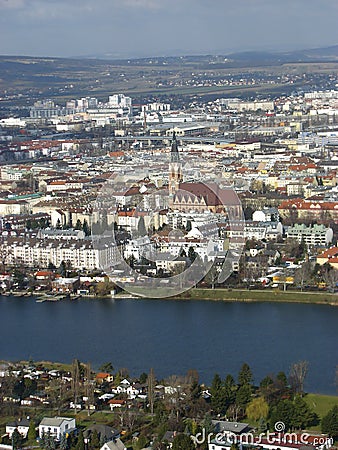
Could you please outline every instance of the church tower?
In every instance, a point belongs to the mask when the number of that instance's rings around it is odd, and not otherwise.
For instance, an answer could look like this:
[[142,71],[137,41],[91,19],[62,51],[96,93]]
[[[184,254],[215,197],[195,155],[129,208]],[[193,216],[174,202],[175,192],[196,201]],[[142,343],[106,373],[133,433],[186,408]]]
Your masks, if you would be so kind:
[[175,131],[173,133],[171,149],[170,157],[169,172],[169,195],[172,200],[174,195],[179,188],[180,183],[184,180],[183,179],[182,166],[180,161],[177,143]]

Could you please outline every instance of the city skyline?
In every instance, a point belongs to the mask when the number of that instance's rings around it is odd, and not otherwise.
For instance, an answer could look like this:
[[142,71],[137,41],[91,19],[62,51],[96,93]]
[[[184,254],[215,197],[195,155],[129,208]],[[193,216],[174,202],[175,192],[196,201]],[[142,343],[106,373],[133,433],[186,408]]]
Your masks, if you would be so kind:
[[126,0],[122,1],[112,0],[83,1],[75,0],[69,5],[63,0],[0,0],[0,23],[1,35],[0,54],[16,55],[66,57],[87,56],[133,57],[215,53],[224,54],[239,51],[262,50],[282,51],[330,46],[338,43],[338,31],[335,25],[338,17],[338,3],[334,0],[303,0],[279,2],[272,0],[240,0],[235,3],[225,0],[212,0],[207,2],[200,0]]

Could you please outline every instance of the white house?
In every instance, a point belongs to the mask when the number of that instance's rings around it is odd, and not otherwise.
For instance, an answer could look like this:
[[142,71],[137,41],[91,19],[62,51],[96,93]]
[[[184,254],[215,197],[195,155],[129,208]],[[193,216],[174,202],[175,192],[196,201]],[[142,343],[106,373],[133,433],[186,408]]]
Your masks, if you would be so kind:
[[279,216],[278,209],[276,208],[263,208],[263,210],[256,210],[253,214],[251,219],[255,222],[264,222],[279,221]]
[[28,433],[30,423],[28,419],[23,418],[13,422],[8,423],[6,426],[6,434],[8,434],[8,437],[11,438],[13,433],[15,429],[21,434],[23,438],[26,438]]
[[126,448],[123,443],[123,442],[118,438],[104,444],[100,449],[101,450],[126,450]]
[[55,438],[56,440],[60,440],[61,436],[66,433],[76,430],[76,423],[74,418],[60,417],[48,418],[50,417],[44,417],[39,425],[39,437],[41,438],[43,434],[49,434]]

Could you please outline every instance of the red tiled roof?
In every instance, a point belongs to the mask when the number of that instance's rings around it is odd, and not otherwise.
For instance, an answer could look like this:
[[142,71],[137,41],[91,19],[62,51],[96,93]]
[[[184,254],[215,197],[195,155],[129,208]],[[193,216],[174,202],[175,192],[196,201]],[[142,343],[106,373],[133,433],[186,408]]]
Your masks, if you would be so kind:
[[332,258],[334,256],[338,255],[338,247],[332,247],[332,248],[325,250],[322,254],[318,255],[318,258]]

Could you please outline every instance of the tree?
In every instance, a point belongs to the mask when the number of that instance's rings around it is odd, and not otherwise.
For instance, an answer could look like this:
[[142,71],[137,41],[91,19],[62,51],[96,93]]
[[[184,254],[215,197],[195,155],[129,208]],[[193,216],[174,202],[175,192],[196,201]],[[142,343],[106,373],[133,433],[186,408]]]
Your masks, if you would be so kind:
[[22,444],[22,435],[18,432],[19,431],[15,428],[12,434],[12,444],[13,450],[21,448]]
[[267,376],[261,380],[260,384],[260,388],[264,388],[263,389],[273,385],[273,379],[269,376]]
[[72,365],[72,381],[71,388],[73,397],[73,401],[75,406],[75,414],[77,411],[77,406],[79,393],[80,385],[80,372],[81,372],[79,360],[75,359],[74,358]]
[[86,219],[84,219],[82,227],[82,229],[87,237],[88,236],[89,236],[91,232],[90,229],[90,228]]
[[187,220],[186,229],[187,232],[190,232],[192,228],[192,225],[191,220]]
[[67,450],[68,446],[68,442],[66,434],[63,433],[61,436],[59,446],[60,450]]
[[310,408],[303,398],[300,396],[296,396],[294,403],[294,408],[293,427],[297,429],[302,429],[314,425],[318,422],[318,416]]
[[195,260],[197,256],[197,255],[193,247],[191,245],[188,250],[188,257],[190,260],[192,264]]
[[155,387],[155,377],[154,372],[152,367],[147,378],[148,390],[148,400],[151,414],[155,413],[154,412]]
[[258,397],[254,399],[248,404],[248,405],[246,409],[246,414],[249,420],[257,421],[261,419],[266,419],[268,416],[269,411],[269,407],[267,403],[263,397]]
[[82,430],[81,432],[80,430],[77,441],[75,448],[77,450],[85,450],[84,439]]
[[185,434],[179,434],[173,439],[172,450],[195,450],[195,447],[193,442],[191,438]]
[[82,224],[80,220],[81,219],[77,219],[76,225],[75,226],[75,230],[82,230]]
[[338,405],[335,405],[322,419],[321,424],[321,428],[323,433],[327,433],[336,440],[338,437]]
[[148,374],[144,372],[140,374],[139,379],[140,384],[145,384],[147,382]]
[[281,389],[286,389],[288,386],[288,382],[287,377],[285,373],[286,372],[281,371],[277,374],[276,379],[276,380],[279,385]]
[[283,400],[278,402],[276,406],[273,407],[270,413],[270,428],[274,429],[274,424],[281,421],[285,424],[285,430],[287,431],[292,427],[294,415],[294,407],[293,403],[289,400]]
[[30,421],[30,422],[27,436],[29,441],[35,441],[36,437],[36,431],[35,424],[33,420]]
[[221,395],[222,385],[222,381],[220,376],[216,373],[214,376],[211,386],[210,390],[211,396],[211,406],[215,413],[221,413],[223,408],[223,400]]
[[92,434],[91,435],[90,443],[91,445],[89,446],[95,450],[96,450],[100,448],[100,442],[99,435],[96,429],[95,428]]
[[250,385],[249,384],[245,384],[241,386],[240,386],[236,393],[236,404],[242,408],[243,409],[245,409],[248,403],[250,402],[252,393],[252,389]]
[[207,285],[211,285],[211,288],[214,289],[218,279],[219,275],[219,273],[216,266],[213,265],[208,272],[205,277],[205,281],[209,284]]
[[322,279],[324,280],[327,286],[331,289],[332,289],[336,288],[338,280],[338,270],[332,267],[329,263],[326,263],[322,266],[321,271]]
[[45,448],[46,444],[46,436],[45,431],[42,431],[42,433],[39,441],[39,445],[41,448]]
[[232,375],[228,374],[225,379],[224,382],[224,387],[226,395],[226,399],[227,407],[233,403],[235,402],[236,393],[237,387],[235,383],[235,381]]
[[114,370],[114,368],[111,362],[105,362],[107,363],[103,363],[99,368],[99,370],[100,372],[112,374]]
[[85,370],[85,393],[87,398],[86,402],[87,406],[87,415],[90,416],[90,407],[94,402],[94,385],[92,381],[92,377],[91,364],[87,363]]
[[48,450],[55,450],[56,446],[56,444],[54,438],[51,434],[50,432],[47,433],[46,448]]
[[311,262],[307,261],[302,264],[300,268],[296,270],[294,277],[295,283],[300,286],[301,290],[302,291],[304,287],[304,284],[308,283],[311,278],[312,274],[312,266]]
[[58,410],[58,414],[60,415],[61,414],[61,410],[64,405],[65,397],[66,386],[64,382],[61,378],[57,378],[50,381],[48,390],[49,392],[49,396],[53,407]]
[[105,296],[109,294],[110,294],[111,290],[115,287],[114,283],[109,280],[109,278],[105,278],[105,281],[97,283],[96,288],[96,294],[99,296]]
[[141,449],[145,448],[148,442],[147,437],[142,434],[141,434],[138,439],[135,446],[137,450],[141,450]]
[[258,429],[259,433],[265,433],[267,430],[267,425],[266,421],[263,417],[259,419],[258,425]]
[[290,379],[290,384],[294,392],[302,395],[304,391],[304,383],[308,370],[308,362],[306,361],[300,361],[296,363],[294,363],[291,367],[289,381]]
[[67,276],[66,275],[66,263],[65,261],[61,261],[60,265],[58,269],[58,273],[63,277]]
[[253,375],[251,370],[248,364],[246,363],[243,364],[238,376],[238,384],[241,386],[247,384],[251,384],[253,380]]
[[142,215],[139,219],[137,229],[138,227],[138,232],[139,236],[144,236],[148,233],[147,232],[145,225],[144,217]]
[[135,264],[136,260],[135,256],[132,253],[127,259],[126,257],[126,262],[129,266],[129,267],[133,269]]

